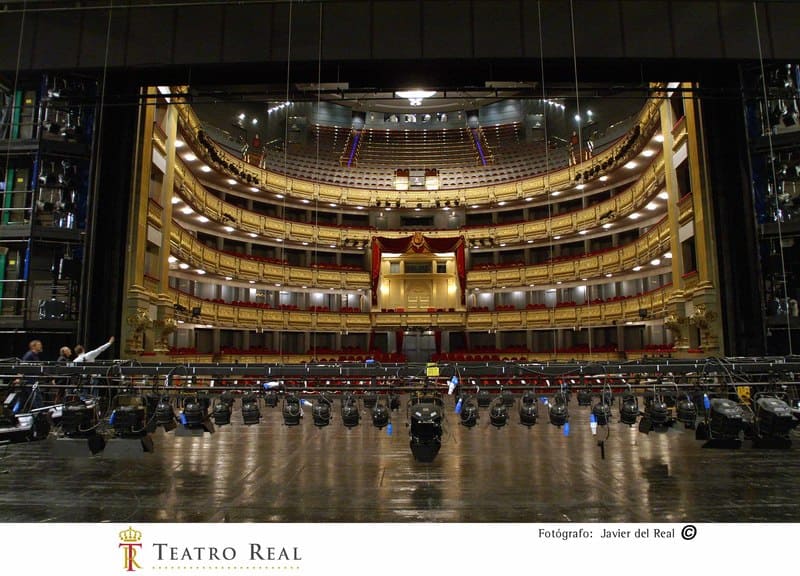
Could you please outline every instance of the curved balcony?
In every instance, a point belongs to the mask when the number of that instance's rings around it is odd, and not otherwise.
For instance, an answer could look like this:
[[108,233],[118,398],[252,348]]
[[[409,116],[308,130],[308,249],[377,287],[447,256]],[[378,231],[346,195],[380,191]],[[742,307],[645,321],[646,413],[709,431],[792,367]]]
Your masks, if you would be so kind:
[[173,221],[169,231],[171,254],[194,267],[204,270],[208,273],[224,277],[231,277],[239,280],[273,284],[278,283],[287,286],[313,286],[317,288],[330,288],[354,290],[368,290],[370,286],[370,275],[368,271],[328,269],[320,267],[315,268],[286,265],[219,251],[204,244]]
[[[486,312],[384,312],[362,313],[318,312],[300,310],[275,310],[207,301],[175,289],[169,290],[175,302],[187,309],[200,308],[201,313],[197,323],[218,328],[231,328],[245,330],[275,330],[295,332],[351,332],[366,333],[376,330],[390,330],[416,328],[456,330],[499,330],[503,331],[563,328],[567,329],[606,326],[629,322],[641,322],[644,318],[651,320],[663,318],[666,314],[666,304],[672,291],[672,284],[647,293],[609,302],[552,308]],[[145,278],[145,285],[155,302],[157,290],[156,280]]]
[[[223,201],[206,189],[179,158],[176,163],[175,192],[196,212],[220,224],[229,225],[243,232],[273,238],[278,238],[296,242],[343,245],[345,240],[365,246],[375,233],[385,237],[399,237],[409,235],[407,230],[383,230],[379,232],[371,228],[324,226],[286,220],[253,212]],[[549,239],[555,236],[572,234],[618,220],[644,207],[663,183],[663,158],[660,154],[645,171],[642,177],[614,197],[587,208],[538,220],[511,224],[461,228],[468,242],[473,242],[489,239],[496,244],[505,243],[510,244]],[[432,237],[451,237],[455,230],[430,230],[425,234]],[[164,154],[164,141],[155,136],[154,141],[157,148]]]
[[553,284],[558,281],[567,282],[575,282],[587,278],[596,278],[608,274],[616,274],[630,270],[636,266],[644,266],[655,258],[659,258],[670,249],[670,232],[666,216],[635,241],[624,246],[589,255],[536,265],[482,270],[472,270],[467,273],[467,288],[490,288]]
[[619,220],[644,207],[650,202],[657,191],[664,183],[664,167],[663,158],[660,154],[655,161],[648,167],[640,178],[625,190],[613,197],[590,207],[556,215],[549,219],[543,219],[527,222],[486,227],[471,227],[464,229],[467,240],[474,242],[489,238],[495,243],[526,243],[530,240],[547,240],[555,236],[563,236],[573,234]]
[[[208,138],[201,138],[202,125],[190,104],[175,102],[179,117],[179,127],[187,142],[196,155],[228,176],[270,192],[287,195],[295,199],[349,206],[368,206],[387,196],[388,190],[339,186],[295,178],[257,167],[232,154]],[[531,178],[494,185],[447,189],[447,196],[468,205],[517,200],[569,189],[578,181],[593,179],[623,164],[639,153],[659,126],[659,100],[653,97],[643,107],[634,126],[622,140],[632,144],[611,146],[590,160],[571,167],[565,168]],[[412,207],[420,203],[424,206],[433,206],[430,191],[390,191],[403,207]]]

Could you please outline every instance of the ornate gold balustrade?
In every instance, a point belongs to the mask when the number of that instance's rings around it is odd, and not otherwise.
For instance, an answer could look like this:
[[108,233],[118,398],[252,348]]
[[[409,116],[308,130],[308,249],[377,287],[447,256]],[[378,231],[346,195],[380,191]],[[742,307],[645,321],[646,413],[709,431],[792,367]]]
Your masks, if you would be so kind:
[[[368,243],[373,235],[388,237],[399,237],[408,235],[408,231],[392,230],[377,231],[370,228],[326,226],[291,221],[256,213],[223,201],[206,189],[187,168],[179,157],[176,162],[175,192],[198,213],[216,222],[229,225],[239,230],[268,238],[278,238],[301,242],[342,245],[347,240],[351,242]],[[529,240],[542,241],[557,235],[569,235],[626,217],[633,212],[643,208],[664,183],[664,166],[663,159],[660,154],[643,173],[639,179],[614,197],[587,208],[546,219],[511,224],[464,228],[460,230],[471,243],[489,239],[496,243],[525,243]],[[427,237],[451,237],[455,230],[426,230]],[[154,131],[154,145],[163,155],[165,151],[163,136]]]
[[285,286],[312,286],[316,288],[337,288],[355,290],[366,290],[370,288],[370,274],[366,271],[300,267],[251,259],[220,251],[203,244],[197,238],[173,221],[169,231],[170,237],[170,253],[190,265],[221,276],[228,276],[241,280],[252,280],[263,283],[279,283]]
[[[654,291],[618,301],[543,309],[485,312],[456,311],[452,312],[383,312],[361,313],[317,312],[297,310],[290,311],[255,308],[210,302],[176,290],[170,290],[175,302],[188,310],[199,307],[202,313],[194,322],[220,328],[305,332],[351,332],[366,333],[375,330],[391,330],[413,328],[453,330],[527,330],[561,328],[581,328],[642,321],[641,311],[646,311],[647,320],[662,318],[665,314],[667,300],[672,290],[672,285]],[[145,278],[145,287],[155,302],[156,280]]]
[[630,270],[637,265],[645,265],[655,258],[659,258],[670,249],[670,238],[668,219],[664,218],[635,241],[619,248],[587,256],[561,261],[529,266],[480,270],[472,270],[467,273],[467,288],[492,288],[552,284],[558,281],[567,282],[580,280],[584,278],[597,278],[608,273],[615,274]]
[[[469,271],[467,275],[468,288],[496,288],[502,286],[527,286],[531,284],[549,284],[559,281],[577,281],[583,278],[596,277],[609,273],[618,273],[646,263],[670,250],[669,227],[666,219],[662,219],[645,234],[634,242],[618,249],[584,257],[532,266]],[[169,230],[171,251],[173,255],[193,266],[218,275],[266,283],[279,283],[289,286],[312,286],[324,288],[360,289],[365,290],[370,287],[370,276],[368,271],[347,271],[290,266],[244,258],[219,251],[200,242],[189,232],[174,222]],[[160,228],[162,208],[152,199],[148,206],[148,217],[151,224]],[[679,203],[682,223],[690,219],[692,206],[691,196],[687,195]]]
[[[212,161],[206,147],[199,142],[198,134],[202,126],[190,104],[174,100],[179,116],[179,128],[195,154],[206,162],[221,169],[232,178],[252,180],[262,189],[296,198],[340,205],[373,205],[378,198],[384,199],[388,190],[345,187],[288,177],[250,164],[211,142],[222,161],[218,163]],[[457,189],[448,189],[448,196],[459,199],[466,204],[487,204],[500,201],[510,201],[543,195],[550,191],[560,191],[573,188],[577,174],[610,160],[613,166],[620,166],[639,153],[659,127],[659,98],[650,98],[639,113],[636,125],[628,134],[631,134],[637,125],[641,133],[636,146],[632,147],[620,161],[613,161],[620,147],[614,146],[577,165],[519,181],[496,185]],[[429,193],[419,193],[415,195],[413,191],[394,191],[402,206],[411,207],[420,202],[426,206],[433,205]],[[231,166],[240,174],[235,174]]]
[[622,219],[647,205],[664,183],[664,167],[663,158],[660,154],[643,173],[641,177],[624,191],[609,199],[587,208],[534,221],[487,227],[471,227],[463,230],[468,241],[477,242],[489,238],[496,244],[503,243],[525,243],[529,240],[538,241],[551,239],[553,236],[574,234],[582,230],[586,230]]

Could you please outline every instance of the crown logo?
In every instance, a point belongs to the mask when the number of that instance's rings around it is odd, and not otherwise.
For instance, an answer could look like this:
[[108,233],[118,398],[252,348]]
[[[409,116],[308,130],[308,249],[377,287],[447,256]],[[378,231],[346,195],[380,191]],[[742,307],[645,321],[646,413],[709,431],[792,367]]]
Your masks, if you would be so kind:
[[129,529],[119,532],[120,540],[124,542],[137,542],[141,540],[142,534],[140,531],[135,530],[131,527],[127,528]]

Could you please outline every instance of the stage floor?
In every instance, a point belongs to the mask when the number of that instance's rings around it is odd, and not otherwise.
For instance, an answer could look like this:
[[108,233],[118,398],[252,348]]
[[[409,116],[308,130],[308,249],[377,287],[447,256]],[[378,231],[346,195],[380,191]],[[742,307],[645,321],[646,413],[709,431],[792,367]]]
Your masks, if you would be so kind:
[[438,457],[430,464],[416,463],[410,453],[405,408],[393,415],[393,434],[374,428],[365,410],[359,427],[347,429],[341,424],[337,400],[331,425],[320,430],[312,425],[309,408],[300,426],[284,427],[280,409],[262,407],[263,419],[260,425],[243,426],[237,401],[232,424],[200,437],[180,437],[160,431],[153,435],[155,452],[127,458],[111,452],[96,456],[65,457],[49,441],[0,446],[0,522],[636,522],[796,522],[800,516],[800,435],[794,434],[791,449],[756,449],[746,440],[739,449],[708,449],[680,424],[669,432],[645,434],[618,422],[616,404],[603,459],[596,440],[606,435],[602,426],[596,438],[591,435],[588,408],[570,404],[571,428],[569,437],[548,422],[540,405],[540,421],[531,429],[519,424],[515,406],[507,426],[498,430],[489,424],[488,409],[481,408],[478,426],[470,429],[460,426],[449,397],[445,437]]

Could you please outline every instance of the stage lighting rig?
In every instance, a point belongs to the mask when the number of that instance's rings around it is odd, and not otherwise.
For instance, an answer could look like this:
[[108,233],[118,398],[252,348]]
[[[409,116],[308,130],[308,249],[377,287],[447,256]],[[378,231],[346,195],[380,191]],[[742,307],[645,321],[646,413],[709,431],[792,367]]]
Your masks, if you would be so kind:
[[508,418],[508,407],[505,403],[505,400],[502,394],[495,399],[490,408],[490,424],[497,428],[502,428],[507,424]]
[[381,429],[389,424],[390,417],[390,413],[389,409],[385,403],[377,401],[372,410],[372,419],[373,425],[379,429]]
[[697,417],[697,408],[690,396],[687,394],[683,397],[679,397],[676,403],[676,417],[677,421],[683,423],[686,429],[695,429]]
[[250,425],[259,424],[261,419],[261,414],[259,406],[259,402],[257,394],[253,392],[247,392],[242,397],[242,413],[243,423],[246,425]]
[[312,405],[312,419],[315,426],[321,428],[329,425],[332,417],[332,408],[333,400],[324,393],[321,393],[317,401]]
[[360,419],[360,413],[357,399],[352,393],[347,392],[342,400],[341,413],[342,421],[346,428],[350,428],[358,426]]
[[515,396],[511,390],[503,390],[502,385],[500,395],[502,400],[506,407],[510,407],[514,405],[515,401]]
[[167,396],[161,396],[156,404],[155,413],[155,427],[162,426],[166,432],[172,431],[177,427],[175,411]]
[[663,395],[658,389],[654,389],[651,394],[646,395],[644,399],[645,403],[644,411],[639,422],[639,431],[646,434],[652,431],[661,432],[665,432],[673,423],[669,407]]
[[737,447],[741,444],[740,436],[745,427],[744,414],[741,406],[736,402],[728,398],[711,397],[705,392],[703,399],[705,414],[704,420],[697,426],[695,434],[698,440],[707,440],[711,442]]
[[476,425],[479,418],[479,412],[478,407],[471,396],[467,395],[460,398],[458,402],[461,402],[460,410],[457,410],[460,418],[460,424],[468,428],[472,428]]
[[373,391],[368,391],[363,394],[362,401],[365,408],[370,409],[374,407],[377,402],[378,398],[377,394]]
[[568,422],[569,418],[568,406],[566,393],[562,390],[561,392],[557,393],[549,403],[548,409],[549,419],[550,423],[558,427],[565,425]]
[[760,445],[789,448],[791,444],[790,433],[798,425],[798,421],[794,416],[785,393],[767,392],[758,392],[753,395],[752,403],[754,408],[753,429],[753,439],[755,444]]
[[593,405],[591,413],[594,417],[597,424],[601,426],[607,426],[611,419],[611,406],[601,401],[602,400]]
[[85,397],[75,394],[65,397],[61,413],[60,426],[60,431],[63,436],[69,438],[87,438],[92,435],[97,434],[97,429],[99,422],[98,408],[96,399],[90,396]]
[[623,393],[620,399],[620,405],[619,409],[620,413],[620,421],[625,424],[631,426],[636,424],[640,412],[639,408],[638,399],[634,392],[629,389]]
[[577,401],[579,406],[591,406],[592,396],[591,390],[587,387],[588,388],[581,388],[577,393]]
[[145,397],[132,393],[122,393],[116,396],[112,404],[112,411],[108,422],[113,431],[114,438],[129,440],[135,439],[140,441],[143,452],[152,452],[154,447],[148,431],[148,417]]
[[479,389],[477,392],[477,402],[479,407],[485,408],[490,406],[492,402],[492,398],[490,392],[485,389]]
[[214,423],[218,426],[230,424],[234,399],[233,393],[229,391],[225,391],[220,396],[214,406],[212,412]]
[[520,424],[524,425],[530,428],[535,425],[538,418],[538,406],[536,396],[533,391],[529,390],[524,393],[521,399],[519,411]]
[[282,383],[279,381],[267,381],[263,386],[265,393],[264,397],[265,405],[272,408],[277,407],[279,399],[279,393],[284,388]]
[[210,399],[206,396],[199,396],[196,394],[192,394],[183,399],[183,406],[179,416],[179,421],[181,425],[176,432],[177,435],[201,435],[206,432],[210,433],[214,433],[215,429],[209,415]]
[[59,406],[48,406],[36,408],[31,407],[37,397],[41,398],[41,393],[38,389],[38,383],[23,389],[14,389],[5,397],[0,414],[0,443],[12,443],[41,440],[47,437],[52,425],[52,414],[58,410]]
[[407,409],[410,429],[410,448],[414,458],[421,462],[432,462],[440,450],[443,432],[442,425],[444,414],[444,403],[440,393],[424,390],[412,394],[409,400]]
[[285,396],[283,402],[282,413],[285,425],[290,426],[295,426],[300,424],[300,421],[303,415],[301,401],[297,396],[292,393]]

